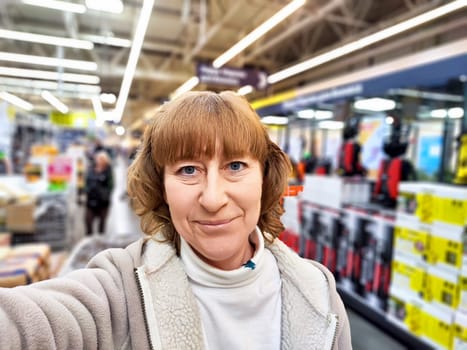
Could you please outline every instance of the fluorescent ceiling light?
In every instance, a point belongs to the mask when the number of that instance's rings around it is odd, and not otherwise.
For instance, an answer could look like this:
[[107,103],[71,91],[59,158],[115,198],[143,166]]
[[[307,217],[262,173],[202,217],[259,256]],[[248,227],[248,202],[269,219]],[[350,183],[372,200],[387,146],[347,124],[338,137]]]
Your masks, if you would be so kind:
[[[127,101],[129,92],[136,68],[138,60],[143,43],[144,38],[152,13],[152,9],[154,4],[154,0],[144,0],[136,28],[125,72],[122,81],[116,105],[114,117],[116,123],[119,123],[123,115],[124,108]],[[102,4],[103,0],[95,0]]]
[[453,107],[455,108],[450,108],[447,113],[449,117],[454,119],[461,118],[464,116],[464,109],[460,107]]
[[84,35],[79,35],[82,39],[91,41],[94,43],[110,46],[121,47],[125,47],[127,48],[131,46],[131,40],[111,36],[107,36],[95,35],[86,34]]
[[456,0],[432,10],[390,27],[370,35],[327,52],[277,72],[268,77],[268,83],[273,84],[290,77],[340,57],[371,45],[382,40],[384,40],[427,22],[448,14],[467,6],[466,0]]
[[77,13],[81,14],[86,12],[86,7],[81,4],[77,4],[63,1],[53,0],[22,0],[22,3],[29,5],[48,8],[62,11],[69,12]]
[[29,79],[7,78],[1,78],[0,84],[5,90],[9,90],[9,87],[22,87],[31,89],[56,91],[58,90],[72,92],[84,93],[95,94],[99,94],[101,90],[100,86],[96,85],[77,84],[63,83],[58,84],[56,81],[36,80]]
[[294,0],[280,10],[270,18],[264,22],[228,50],[222,54],[214,60],[213,65],[216,69],[221,67],[262,36],[305,4],[307,0]]
[[333,112],[325,110],[316,110],[315,113],[315,119],[319,120],[330,119],[333,117]]
[[435,109],[430,112],[431,117],[436,118],[446,118],[446,117],[448,114],[447,110],[445,109]]
[[306,109],[297,112],[297,116],[302,119],[313,119],[315,111],[312,109]]
[[106,120],[111,121],[115,120],[115,112],[112,110],[108,111],[104,111],[102,107],[102,105],[99,96],[96,95],[91,98],[91,102],[95,113],[96,115],[96,125],[98,126],[102,126]]
[[246,85],[242,87],[237,90],[237,93],[241,95],[246,95],[252,92],[253,92],[253,87],[250,85]]
[[266,116],[260,119],[263,124],[272,125],[287,125],[288,123],[288,117],[280,116]]
[[52,45],[74,48],[91,50],[94,46],[92,42],[83,40],[68,38],[52,36],[44,35],[22,32],[0,29],[0,38],[23,41],[45,44]]
[[98,84],[100,80],[98,76],[92,75],[81,74],[65,73],[61,73],[49,71],[36,70],[15,68],[7,67],[0,67],[0,75],[13,76],[18,77],[38,79],[49,80],[60,80],[69,82],[73,82],[87,84]]
[[113,104],[116,102],[116,96],[112,93],[104,93],[100,94],[100,100],[102,103]]
[[365,99],[359,100],[354,102],[354,108],[358,110],[363,110],[379,112],[382,111],[393,110],[396,106],[396,102],[392,100],[388,99],[380,98],[371,98],[369,99]]
[[333,113],[331,111],[321,110],[306,109],[297,112],[297,116],[302,119],[315,119],[317,120],[330,119],[333,117]]
[[322,121],[318,123],[318,127],[324,129],[328,129],[335,130],[342,129],[344,126],[344,122],[340,121]]
[[123,12],[123,5],[122,1],[118,0],[86,0],[86,7],[93,10],[108,12],[118,14]]
[[0,92],[0,98],[11,104],[16,106],[27,111],[31,111],[33,109],[33,105],[30,103],[16,96],[4,91]]
[[69,109],[66,105],[51,93],[45,90],[41,92],[41,97],[60,112],[64,114],[68,113]]
[[171,99],[174,99],[180,95],[191,90],[192,89],[199,83],[199,78],[195,76],[193,76],[179,87],[175,91],[171,96]]
[[119,136],[120,136],[124,135],[125,131],[125,128],[122,126],[117,126],[115,129],[115,133]]
[[5,61],[23,63],[29,64],[49,66],[56,67],[62,67],[72,69],[82,70],[89,71],[97,71],[97,65],[95,62],[78,60],[66,59],[62,59],[49,57],[29,55],[20,54],[4,52],[0,52],[0,61]]

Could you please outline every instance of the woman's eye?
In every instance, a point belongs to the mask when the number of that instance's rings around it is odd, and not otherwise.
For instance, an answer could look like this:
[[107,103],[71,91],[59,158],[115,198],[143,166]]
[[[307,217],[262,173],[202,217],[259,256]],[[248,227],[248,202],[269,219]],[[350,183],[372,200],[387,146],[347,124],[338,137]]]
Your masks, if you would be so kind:
[[245,167],[245,163],[237,161],[233,162],[232,161],[229,165],[230,170],[237,171],[241,170]]
[[195,166],[184,166],[179,170],[180,172],[181,173],[185,175],[192,175],[194,174],[196,170]]

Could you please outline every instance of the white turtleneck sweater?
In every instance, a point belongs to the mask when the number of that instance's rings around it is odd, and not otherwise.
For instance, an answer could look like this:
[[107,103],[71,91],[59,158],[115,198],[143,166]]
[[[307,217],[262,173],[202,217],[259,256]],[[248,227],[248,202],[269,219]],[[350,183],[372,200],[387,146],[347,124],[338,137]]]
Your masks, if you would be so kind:
[[281,335],[281,279],[275,258],[269,250],[264,248],[264,239],[258,227],[249,241],[255,242],[255,252],[253,258],[249,260],[255,265],[254,269],[243,266],[235,270],[225,271],[211,266],[200,259],[186,242],[181,238],[181,258],[200,309],[206,350],[252,349],[279,350]]

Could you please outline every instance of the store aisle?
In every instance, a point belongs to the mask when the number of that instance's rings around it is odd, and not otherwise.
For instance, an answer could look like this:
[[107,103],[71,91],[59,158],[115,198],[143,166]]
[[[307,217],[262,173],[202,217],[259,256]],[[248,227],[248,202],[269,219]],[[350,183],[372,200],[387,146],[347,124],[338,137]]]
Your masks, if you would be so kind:
[[106,235],[121,235],[142,233],[142,232],[139,226],[139,219],[130,207],[128,199],[126,196],[126,179],[128,163],[126,159],[119,156],[114,160],[113,167],[114,165],[114,188],[112,196],[112,200],[106,227]]
[[409,350],[408,348],[402,345],[394,339],[390,337],[353,311],[349,309],[347,309],[351,329],[353,350],[368,350],[372,349],[383,350]]

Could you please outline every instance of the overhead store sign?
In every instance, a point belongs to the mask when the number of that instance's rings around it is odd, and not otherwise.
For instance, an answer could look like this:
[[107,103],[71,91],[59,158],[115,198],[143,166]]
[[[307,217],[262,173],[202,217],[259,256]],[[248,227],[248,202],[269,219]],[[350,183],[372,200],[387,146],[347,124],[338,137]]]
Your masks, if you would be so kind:
[[257,90],[264,90],[267,86],[267,74],[263,71],[256,69],[243,69],[231,67],[227,67],[215,68],[208,64],[198,63],[197,68],[197,76],[201,83],[212,85],[239,87],[250,85]]
[[49,114],[50,118],[50,121],[57,126],[75,128],[88,128],[90,120],[95,120],[95,112],[74,112],[63,114],[57,111],[53,111]]

